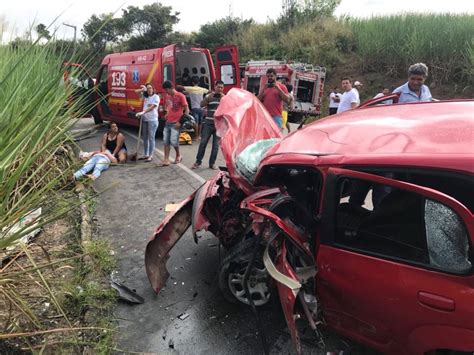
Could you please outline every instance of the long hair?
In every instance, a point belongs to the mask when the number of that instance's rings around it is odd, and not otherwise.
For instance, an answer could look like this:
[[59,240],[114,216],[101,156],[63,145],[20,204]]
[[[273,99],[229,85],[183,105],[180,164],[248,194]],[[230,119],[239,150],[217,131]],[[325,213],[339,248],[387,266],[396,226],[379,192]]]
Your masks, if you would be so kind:
[[116,122],[111,122],[109,126],[109,128],[107,132],[107,135],[113,131],[111,131],[112,129],[112,125],[116,125],[118,130],[117,135],[120,133],[118,125]]
[[[153,90],[153,94],[151,96],[153,96],[155,94],[155,90],[152,84],[150,83],[145,83],[145,87],[149,86],[148,85],[152,86]],[[144,97],[147,98],[151,95],[149,95],[147,90],[147,88],[143,94]]]

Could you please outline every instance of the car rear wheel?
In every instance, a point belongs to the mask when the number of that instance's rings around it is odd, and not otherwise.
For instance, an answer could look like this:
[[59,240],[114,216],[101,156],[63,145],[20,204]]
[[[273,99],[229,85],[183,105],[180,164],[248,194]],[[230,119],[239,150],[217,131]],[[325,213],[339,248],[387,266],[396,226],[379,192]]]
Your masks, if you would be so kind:
[[[242,303],[250,306],[249,301],[244,288],[244,276],[252,253],[252,249],[254,244],[253,239],[247,239],[238,244],[231,249],[228,254],[223,260],[219,269],[219,287],[227,300],[234,303]],[[269,283],[270,278],[263,263],[263,250],[257,254],[257,258],[251,271],[248,283],[250,295],[255,306],[262,306],[268,303],[270,298]]]

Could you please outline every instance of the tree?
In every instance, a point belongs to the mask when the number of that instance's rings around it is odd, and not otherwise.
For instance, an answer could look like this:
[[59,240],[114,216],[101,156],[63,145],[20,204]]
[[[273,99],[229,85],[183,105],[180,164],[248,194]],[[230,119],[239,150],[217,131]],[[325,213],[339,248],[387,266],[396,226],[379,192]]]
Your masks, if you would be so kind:
[[336,8],[340,4],[341,0],[282,0],[282,14],[278,20],[278,22],[282,27],[287,28],[293,27],[298,23],[303,23],[303,22],[319,20],[326,18],[332,17]]
[[194,42],[204,47],[213,49],[218,46],[231,42],[243,30],[247,28],[254,23],[253,19],[248,19],[246,20],[229,16],[227,17],[201,26],[199,32],[194,35]]
[[302,5],[300,10],[306,19],[317,18],[321,18],[332,17],[338,5],[340,4],[341,0],[303,0]]
[[179,12],[172,12],[172,7],[168,6],[164,6],[160,3],[156,2],[145,6],[141,9],[135,6],[130,6],[123,10],[122,21],[122,29],[124,33],[128,35],[128,48],[131,50],[145,49],[165,46],[168,42],[167,36],[173,33],[173,26],[179,22]]
[[120,19],[113,18],[113,13],[108,13],[110,14],[92,15],[86,22],[81,31],[83,36],[89,43],[94,51],[98,51],[100,52],[104,51],[108,42],[117,41],[120,36],[124,33]]
[[47,28],[44,24],[40,23],[35,28],[36,32],[40,38],[44,38],[47,40],[51,39],[51,36]]

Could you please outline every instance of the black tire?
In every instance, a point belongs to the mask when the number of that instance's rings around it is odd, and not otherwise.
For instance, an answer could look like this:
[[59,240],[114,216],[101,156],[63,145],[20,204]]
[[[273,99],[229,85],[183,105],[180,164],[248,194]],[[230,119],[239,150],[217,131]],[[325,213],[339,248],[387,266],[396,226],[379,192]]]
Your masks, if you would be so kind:
[[[249,305],[249,303],[243,288],[243,284],[239,284],[237,280],[242,280],[253,250],[254,240],[251,238],[245,240],[234,246],[223,260],[219,268],[218,279],[219,287],[223,295],[228,301],[233,303]],[[249,279],[251,285],[253,277],[253,286],[249,285],[250,292],[255,291],[252,296],[255,306],[262,306],[268,303],[271,295],[269,286],[270,282],[270,278],[263,264],[263,248],[259,252],[255,261],[254,268]],[[243,294],[239,297],[236,295]]]

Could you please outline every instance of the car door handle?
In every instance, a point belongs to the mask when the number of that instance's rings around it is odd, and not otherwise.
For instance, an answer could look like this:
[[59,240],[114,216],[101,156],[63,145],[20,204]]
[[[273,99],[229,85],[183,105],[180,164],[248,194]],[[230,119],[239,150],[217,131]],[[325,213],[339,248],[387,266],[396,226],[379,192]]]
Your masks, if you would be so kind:
[[418,291],[418,299],[420,303],[434,309],[438,310],[447,311],[451,312],[455,310],[455,300],[442,296],[434,294],[428,292]]

